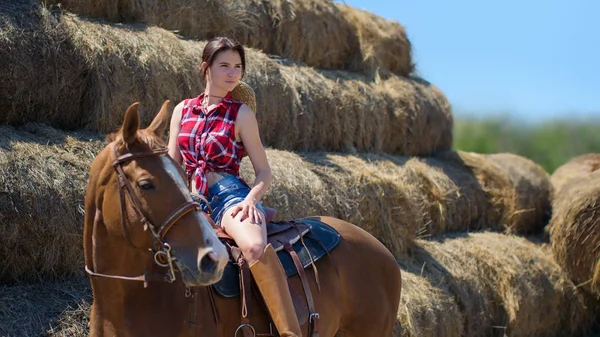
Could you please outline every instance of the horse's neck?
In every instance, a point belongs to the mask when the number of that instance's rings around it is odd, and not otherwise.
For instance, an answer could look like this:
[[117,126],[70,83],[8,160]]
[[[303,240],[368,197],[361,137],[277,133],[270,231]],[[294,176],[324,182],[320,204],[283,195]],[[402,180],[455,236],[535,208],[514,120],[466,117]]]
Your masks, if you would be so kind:
[[171,284],[164,282],[149,282],[148,287],[144,289],[143,282],[106,279],[96,279],[92,282],[93,294],[95,299],[94,306],[94,311],[97,316],[95,322],[101,324],[108,321],[115,330],[130,336],[178,336],[186,333],[189,326],[185,323],[188,319],[190,302],[185,296],[185,286],[178,281]]

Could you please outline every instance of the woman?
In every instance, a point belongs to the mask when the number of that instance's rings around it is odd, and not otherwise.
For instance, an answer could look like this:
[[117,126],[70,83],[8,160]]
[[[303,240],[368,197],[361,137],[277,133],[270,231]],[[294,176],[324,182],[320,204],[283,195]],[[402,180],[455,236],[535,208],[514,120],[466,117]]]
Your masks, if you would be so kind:
[[[184,100],[175,107],[170,124],[169,155],[178,163],[183,162],[194,191],[206,197],[213,211],[211,216],[214,222],[233,238],[242,251],[268,308],[274,323],[281,336],[302,336],[291,299],[285,273],[273,248],[266,244],[265,211],[260,201],[271,183],[271,171],[260,139],[257,120],[252,110],[246,105],[233,99],[231,93],[245,73],[245,53],[241,45],[227,38],[217,37],[208,42],[203,51],[201,69],[206,86],[204,92],[197,97]],[[248,156],[254,168],[256,178],[251,188],[239,177],[239,166],[245,152]]]

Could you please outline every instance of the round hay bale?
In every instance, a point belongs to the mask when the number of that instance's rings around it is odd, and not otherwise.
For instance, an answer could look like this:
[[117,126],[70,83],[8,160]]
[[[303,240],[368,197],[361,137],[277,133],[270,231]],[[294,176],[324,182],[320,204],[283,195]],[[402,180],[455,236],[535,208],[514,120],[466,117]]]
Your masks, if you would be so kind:
[[402,292],[400,306],[398,312],[398,326],[393,335],[395,337],[426,337],[430,336],[459,337],[464,336],[463,325],[463,318],[457,304],[452,296],[438,288],[437,285],[432,284],[424,277],[419,275],[420,269],[416,268],[415,272],[402,270]]
[[553,201],[553,213],[548,230],[554,256],[559,264],[563,267],[574,282],[589,294],[600,300],[600,170],[596,170],[585,179],[571,179],[567,181],[556,195]]
[[510,230],[516,233],[523,234],[529,234],[540,233],[549,220],[551,215],[552,185],[550,181],[550,176],[541,166],[529,159],[515,154],[507,153],[490,154],[486,156],[506,171],[510,179],[512,186],[516,193],[515,208],[515,212],[512,216]]
[[87,181],[87,172],[93,158],[103,145],[103,141],[99,137],[83,133],[65,133],[35,124],[29,124],[18,130],[10,127],[0,127],[0,236],[4,238],[3,243],[0,247],[0,257],[3,262],[0,271],[0,282],[33,281],[50,278],[65,277],[83,274],[82,262],[83,254],[82,245],[83,202]]
[[[292,59],[316,68],[371,72],[380,69],[407,76],[415,69],[411,57],[411,45],[404,29],[400,24],[352,7],[330,1],[307,0],[287,1],[283,0],[267,1],[254,0],[236,1],[186,1],[182,0],[156,1],[135,1],[129,0],[105,1],[51,0],[48,4],[55,4],[79,15],[123,23],[141,23],[174,31],[183,36],[200,40],[207,40],[215,36],[232,36],[249,47],[259,49],[266,53]],[[203,19],[197,19],[200,12]]]
[[[203,89],[199,68],[201,54],[206,42],[183,40],[171,32],[153,26],[100,23],[60,12],[51,13],[40,7],[22,5],[21,9],[29,15],[9,20],[8,31],[21,32],[6,34],[8,41],[1,40],[0,52],[6,46],[13,49],[11,57],[1,58],[4,66],[15,71],[0,75],[0,103],[8,108],[6,123],[17,124],[27,121],[40,121],[67,129],[84,129],[107,134],[119,127],[123,112],[134,101],[139,101],[151,111],[156,111],[166,98],[176,102],[199,94]],[[244,80],[254,89],[257,99],[257,116],[264,143],[269,147],[295,151],[325,150],[332,151],[388,152],[404,155],[426,155],[452,147],[452,120],[450,107],[445,96],[432,85],[424,85],[423,81],[392,76],[383,82],[372,82],[367,75],[337,71],[325,72],[283,61],[278,62],[255,50],[248,49],[248,74]],[[42,50],[49,50],[45,71],[56,86],[36,92],[36,96],[31,96],[31,82],[18,80],[21,70],[24,78],[34,80],[39,54],[31,54],[27,48],[14,48],[22,39]],[[51,30],[32,18],[41,17],[47,22],[55,22]],[[153,114],[142,114],[142,123],[147,123]],[[60,52],[55,52],[55,41],[60,41]],[[420,142],[410,140],[419,136]],[[68,83],[76,83],[71,90]]]
[[351,27],[355,29],[358,40],[359,48],[355,49],[349,55],[354,55],[349,65],[342,69],[347,69],[353,71],[359,71],[387,70],[397,74],[407,76],[413,72],[415,66],[412,60],[412,46],[405,31],[404,27],[397,22],[388,20],[372,13],[343,4],[338,5],[341,16],[345,21],[349,22]]
[[600,169],[600,153],[590,153],[582,155],[573,158],[566,163],[556,169],[552,174],[550,179],[556,193],[558,194],[562,188],[568,185],[571,180],[583,178],[587,177],[591,173],[599,169]]
[[[399,77],[389,77],[376,87],[376,94],[384,97],[387,102],[388,111],[393,117],[388,128],[384,130],[390,138],[384,139],[382,152],[424,156],[428,156],[437,151],[451,150],[453,142],[453,118],[450,105],[445,95],[435,86],[419,78],[408,79]],[[426,149],[435,149],[435,151],[426,151]],[[370,114],[374,110],[368,110]]]
[[21,124],[32,122],[50,123],[62,128],[70,128],[76,126],[81,120],[81,98],[85,96],[87,88],[86,69],[86,57],[76,50],[70,37],[70,32],[60,19],[33,1],[20,1],[3,4],[0,13],[0,68],[4,69],[0,74],[0,102],[3,108],[0,118],[0,123]]
[[412,263],[421,266],[421,273],[427,280],[450,296],[454,297],[464,321],[464,332],[462,336],[536,336],[549,335],[554,336],[577,335],[591,328],[591,311],[587,310],[583,296],[552,258],[548,248],[535,244],[523,238],[499,233],[472,233],[467,235],[463,234],[449,235],[438,241],[416,240]]
[[504,169],[484,155],[472,152],[456,151],[443,151],[434,155],[434,157],[448,162],[458,166],[476,178],[480,188],[484,191],[488,205],[487,209],[484,213],[481,220],[481,227],[497,230],[513,231],[513,226],[512,217],[515,212],[515,208],[516,192],[512,185],[510,178]]
[[[264,204],[278,210],[277,220],[287,220],[314,215],[325,215],[334,216],[354,224],[368,231],[382,242],[398,258],[406,255],[416,234],[418,224],[416,217],[414,200],[408,197],[400,180],[381,174],[363,158],[355,156],[346,156],[339,154],[317,152],[296,154],[268,149],[267,153],[273,174],[273,182],[264,198]],[[243,165],[243,178],[251,184],[255,178],[249,163]],[[396,176],[402,168],[396,168]]]
[[418,233],[419,237],[436,236],[447,232],[460,231],[469,231],[485,228],[486,224],[482,220],[490,208],[487,198],[476,177],[463,167],[444,161],[433,158],[412,158],[406,162],[406,171],[414,173],[406,176],[405,183],[413,188],[413,197],[417,200],[422,218],[420,222],[425,225]]
[[[273,208],[277,211],[274,221],[293,219],[316,215],[335,214],[335,209],[333,201],[334,196],[324,193],[328,188],[326,183],[310,169],[304,159],[300,155],[289,152],[270,149],[266,151],[272,173],[272,182],[261,202],[265,205]],[[249,158],[244,158],[240,170],[240,176],[251,185],[256,178]]]
[[142,125],[148,125],[154,117],[154,113],[165,99],[177,100],[186,97],[194,97],[201,92],[203,86],[199,72],[203,43],[179,40],[171,32],[155,27],[113,26],[80,19],[71,15],[63,15],[62,19],[72,35],[72,41],[78,52],[85,56],[89,74],[88,92],[83,98],[82,113],[83,127],[94,132],[108,133],[117,129],[120,125],[127,107],[134,101],[139,101],[149,109],[143,109],[140,117]]
[[[273,29],[270,33],[275,35],[273,49],[263,50],[269,54],[273,54],[296,61],[304,63],[310,67],[328,69],[348,69],[348,61],[357,50],[362,50],[356,35],[356,27],[343,16],[338,4],[330,1],[300,0],[298,1],[288,2],[291,8],[284,8],[285,12],[277,12],[277,17],[271,14]],[[361,70],[367,68],[363,64]],[[251,39],[249,45],[253,46]]]
[[184,36],[203,40],[223,34],[230,34],[235,30],[250,23],[251,15],[238,1],[231,0],[209,1],[186,1],[180,0],[146,1],[123,0],[111,1],[50,0],[45,3],[52,5],[57,5],[61,8],[84,17],[107,20],[112,23],[132,23],[146,24],[150,26],[156,25],[169,30],[175,31]]

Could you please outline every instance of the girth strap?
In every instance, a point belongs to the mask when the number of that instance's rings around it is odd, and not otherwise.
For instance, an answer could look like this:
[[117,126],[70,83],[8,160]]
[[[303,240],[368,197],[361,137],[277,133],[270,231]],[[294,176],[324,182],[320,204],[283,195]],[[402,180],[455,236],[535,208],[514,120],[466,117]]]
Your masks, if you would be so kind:
[[316,311],[312,294],[308,281],[306,274],[297,254],[293,249],[291,243],[285,243],[284,248],[290,255],[297,269],[307,301],[309,312],[308,327],[309,325],[308,337],[319,337],[319,315]]

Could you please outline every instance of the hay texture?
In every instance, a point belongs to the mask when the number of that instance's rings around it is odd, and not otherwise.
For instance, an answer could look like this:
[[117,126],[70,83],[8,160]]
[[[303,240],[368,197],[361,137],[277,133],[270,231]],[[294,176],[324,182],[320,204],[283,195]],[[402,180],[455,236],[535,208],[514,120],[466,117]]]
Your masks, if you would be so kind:
[[512,216],[510,230],[514,232],[523,234],[540,233],[549,220],[552,210],[551,204],[553,189],[548,172],[538,164],[527,158],[515,154],[507,153],[490,154],[486,156],[505,170],[508,174],[512,186],[515,190],[515,212]]
[[[435,236],[454,231],[460,232],[488,229],[504,231],[506,227],[499,226],[486,214],[502,214],[506,212],[504,203],[494,204],[474,173],[460,165],[434,158],[415,158],[399,156],[368,154],[355,155],[323,152],[294,153],[275,149],[266,149],[273,174],[273,182],[263,200],[264,204],[277,210],[276,220],[288,220],[316,215],[334,216],[362,227],[384,243],[398,259],[405,257],[409,252],[415,237]],[[0,160],[0,236],[9,240],[0,247],[0,257],[4,262],[0,275],[1,281],[35,280],[41,277],[63,277],[81,272],[81,231],[83,220],[82,208],[89,164],[105,144],[102,137],[82,132],[64,132],[37,124],[28,124],[18,129],[6,127],[0,128],[2,156]],[[255,179],[249,157],[242,161],[241,175],[251,185]],[[513,191],[508,183],[504,188]]]
[[593,172],[600,169],[600,153],[590,153],[582,155],[573,158],[566,163],[557,168],[552,174],[551,178],[551,182],[556,192],[559,193],[562,188],[568,186],[571,180],[586,179]]
[[[548,228],[553,253],[557,261],[567,272],[573,281],[596,299],[600,299],[600,169],[590,173],[584,173],[573,177],[563,184],[553,201],[553,215]],[[562,170],[558,168],[557,173],[564,174],[567,169]],[[572,162],[564,165],[575,166]],[[577,160],[581,163],[585,162]]]
[[407,270],[402,270],[402,290],[400,306],[398,312],[397,326],[393,334],[394,337],[459,337],[464,336],[463,316],[460,311],[459,306],[454,297],[441,289],[438,284],[432,284],[425,276],[421,274],[421,270],[416,270],[412,272]]
[[[323,153],[307,153],[297,154],[275,150],[268,150],[267,154],[273,175],[273,182],[263,200],[264,204],[277,210],[276,220],[288,220],[315,215],[330,215],[352,223],[368,231],[386,245],[391,252],[397,257],[405,256],[417,232],[416,209],[414,202],[404,190],[402,183],[393,177],[375,173],[366,169],[367,164],[360,157]],[[249,159],[245,158],[241,168],[241,175],[250,185],[254,180],[254,174]]]
[[[519,237],[496,233],[473,233],[447,236],[437,241],[416,240],[412,259],[402,260],[400,264],[408,281],[412,278],[424,278],[416,288],[403,287],[404,299],[419,298],[431,298],[427,304],[407,308],[405,312],[400,311],[399,318],[404,331],[396,336],[565,336],[578,335],[591,328],[590,313],[585,305],[582,295],[552,258],[549,249]],[[432,325],[436,320],[447,320],[445,328]],[[415,326],[414,320],[431,316]],[[439,308],[441,303],[445,303],[443,311]]]
[[411,58],[411,44],[402,25],[365,11],[331,1],[306,0],[294,1],[277,0],[273,1],[251,0],[237,1],[227,0],[223,1],[205,0],[194,1],[172,0],[159,2],[122,0],[116,2],[106,1],[51,0],[48,4],[60,4],[63,8],[83,16],[92,17],[120,23],[139,23],[160,27],[197,40],[207,40],[215,36],[229,36],[237,39],[246,46],[260,50],[267,54],[278,55],[316,68],[371,72],[377,70],[387,71],[406,76],[412,72],[414,67]]
[[81,264],[83,257],[82,241],[83,203],[87,180],[87,172],[93,158],[102,146],[102,140],[95,136],[82,133],[66,133],[35,124],[29,124],[18,130],[5,126],[0,128],[0,236],[4,238],[0,250],[0,257],[3,262],[0,266],[0,281],[9,282],[17,280],[37,280],[47,277],[65,277],[82,274]]
[[[152,26],[99,23],[66,13],[53,12],[26,1],[15,6],[15,11],[3,12],[0,52],[0,65],[10,71],[0,73],[0,103],[8,109],[0,118],[0,123],[18,124],[28,122],[41,122],[65,129],[84,129],[105,134],[119,127],[124,110],[133,102],[139,101],[151,111],[157,111],[165,98],[175,102],[198,95],[203,89],[199,68],[201,55],[205,43],[181,39],[170,31]],[[285,150],[302,151],[384,152],[402,155],[426,155],[451,148],[453,119],[447,98],[435,86],[420,79],[391,76],[373,82],[369,76],[340,71],[318,71],[313,68],[281,60],[277,61],[256,50],[247,49],[248,71],[245,79],[257,93],[257,115],[262,139],[266,146]],[[153,117],[151,113],[142,115],[142,122],[147,122]]]
[[[89,167],[94,157],[105,145],[103,138],[93,134],[64,132],[35,124],[29,124],[18,129],[4,126],[0,130],[0,235],[6,239],[0,247],[0,258],[4,261],[0,270],[0,282],[35,281],[44,278],[57,278],[78,275],[83,272],[82,246],[83,205]],[[268,149],[267,153],[272,167],[274,181],[263,202],[277,209],[277,219],[286,220],[315,215],[330,215],[349,221],[369,231],[380,240],[398,257],[406,254],[416,234],[417,226],[414,201],[406,195],[401,184],[391,177],[357,173],[350,174],[351,166],[338,170],[320,162],[319,155],[310,159],[288,152]],[[242,165],[242,174],[249,182],[253,182],[253,173],[248,157]],[[342,162],[344,156],[338,156]]]
[[88,277],[81,277],[69,279],[28,284],[0,285],[0,332],[0,336],[14,337],[29,336],[59,336],[63,337],[88,336],[89,332],[88,327],[92,296]]

